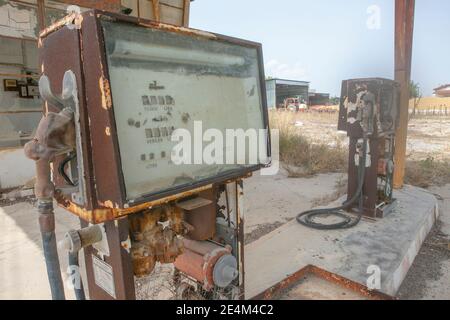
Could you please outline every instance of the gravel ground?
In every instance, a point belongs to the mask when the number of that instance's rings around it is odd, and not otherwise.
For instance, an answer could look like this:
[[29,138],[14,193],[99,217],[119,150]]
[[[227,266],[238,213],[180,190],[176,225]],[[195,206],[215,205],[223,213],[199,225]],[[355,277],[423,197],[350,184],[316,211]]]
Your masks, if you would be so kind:
[[[411,119],[408,125],[408,131],[407,154],[409,160],[422,160],[431,157],[441,160],[450,158],[450,125],[450,117],[421,117]],[[294,126],[298,132],[312,140],[333,145],[338,141],[344,145],[348,144],[347,134],[337,130],[338,113],[332,114],[324,113],[320,114],[312,113],[291,113],[286,116],[286,121]]]
[[[440,232],[439,223],[429,235],[416,258],[413,265],[407,275],[398,293],[398,298],[404,300],[439,299],[450,299],[450,287],[448,279],[450,275],[446,269],[444,263],[450,260],[450,249],[441,244],[449,241],[448,237]],[[438,288],[434,286],[430,286],[430,283],[440,282],[448,287],[449,295],[446,297],[439,297],[433,292]],[[442,280],[447,279],[446,282]]]
[[450,300],[450,235],[449,231],[450,213],[450,186],[449,185],[440,188],[434,187],[431,191],[441,196],[440,205],[440,219],[428,236],[407,275],[398,293],[398,298],[406,300],[430,300],[439,299]]

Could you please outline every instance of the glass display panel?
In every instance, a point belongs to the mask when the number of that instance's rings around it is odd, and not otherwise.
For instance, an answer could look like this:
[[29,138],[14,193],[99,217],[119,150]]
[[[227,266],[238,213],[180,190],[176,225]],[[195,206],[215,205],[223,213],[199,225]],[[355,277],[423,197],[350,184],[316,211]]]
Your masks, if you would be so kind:
[[[267,163],[267,140],[262,101],[259,65],[261,59],[256,48],[184,34],[134,26],[129,24],[102,21],[113,103],[126,195],[128,200],[200,182]],[[180,133],[190,133],[190,140],[180,138]],[[230,135],[247,133],[243,140]]]

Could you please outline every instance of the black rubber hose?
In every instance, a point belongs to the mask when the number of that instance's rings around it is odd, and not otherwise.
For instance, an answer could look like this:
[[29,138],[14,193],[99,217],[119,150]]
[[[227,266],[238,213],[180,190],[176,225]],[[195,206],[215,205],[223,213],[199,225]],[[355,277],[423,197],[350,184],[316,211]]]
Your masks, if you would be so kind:
[[65,166],[71,161],[77,157],[76,153],[73,153],[64,159],[60,164],[58,170],[59,173],[70,186],[76,186],[76,184],[69,178],[65,172]]
[[74,284],[74,289],[75,295],[77,300],[83,300],[87,299],[85,297],[84,288],[79,265],[79,256],[78,252],[74,252],[74,253],[69,252],[68,257],[69,266],[72,267],[76,267],[75,273],[76,272],[78,272],[77,277],[79,277],[79,285],[77,288],[77,283]]
[[59,261],[58,258],[56,241],[55,232],[46,232],[42,234],[43,248],[49,282],[53,301],[54,300],[65,300],[64,290],[62,280]]
[[[360,158],[358,169],[358,186],[356,192],[351,199],[343,203],[343,205],[339,207],[310,210],[299,214],[296,219],[301,224],[307,227],[322,230],[326,230],[347,229],[356,226],[361,220],[363,212],[363,189],[365,177],[365,169],[367,154],[367,147],[368,139],[366,136],[363,140],[363,154]],[[333,215],[342,219],[342,221],[334,224],[325,224],[314,222],[313,219],[319,216],[328,216]],[[354,219],[341,211],[348,208],[359,200],[359,208],[358,217]]]
[[54,226],[55,224],[55,220],[53,210],[53,200],[47,201],[38,200],[38,210],[40,214],[39,221],[40,228],[43,246],[43,249],[49,282],[50,287],[53,300],[65,300],[64,288],[61,273],[59,259],[57,249],[57,245]]

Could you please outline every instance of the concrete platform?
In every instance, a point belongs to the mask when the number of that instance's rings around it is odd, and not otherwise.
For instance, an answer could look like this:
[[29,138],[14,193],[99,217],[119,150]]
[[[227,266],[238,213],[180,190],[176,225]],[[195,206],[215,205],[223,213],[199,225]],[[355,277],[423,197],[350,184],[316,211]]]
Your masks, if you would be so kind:
[[[10,206],[0,207],[0,226],[2,231],[0,234],[0,300],[20,300],[51,299],[51,295],[46,273],[45,260],[43,254],[41,237],[37,219],[38,215],[36,209],[29,202],[23,202]],[[55,207],[56,225],[56,234],[57,240],[62,239],[67,231],[80,228],[80,224],[78,218],[65,212],[60,207]],[[67,278],[66,272],[68,265],[68,258],[63,252],[59,252],[59,256],[63,279]],[[71,300],[75,299],[73,291],[67,287],[68,282],[64,280],[66,298]],[[84,264],[83,256],[81,254],[80,265]]]
[[[372,266],[378,266],[381,271],[381,291],[391,296],[395,295],[413,262],[423,242],[439,215],[437,198],[427,191],[416,187],[405,186],[402,190],[395,192],[395,197],[399,201],[395,211],[385,218],[376,221],[364,219],[354,228],[345,230],[327,231],[320,231],[307,228],[299,224],[294,220],[286,224],[256,241],[246,246],[246,295],[249,299],[254,296],[308,265],[313,265],[366,286],[369,277],[368,268]],[[342,199],[329,207],[341,203]]]

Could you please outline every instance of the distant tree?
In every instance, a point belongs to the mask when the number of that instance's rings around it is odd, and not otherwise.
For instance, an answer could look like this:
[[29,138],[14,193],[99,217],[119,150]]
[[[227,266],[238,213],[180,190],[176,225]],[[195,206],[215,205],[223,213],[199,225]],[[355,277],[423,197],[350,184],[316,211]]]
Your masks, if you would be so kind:
[[417,83],[411,80],[409,88],[410,94],[410,99],[414,99],[413,108],[412,116],[415,116],[417,108],[422,98],[422,94],[419,83]]
[[339,105],[340,103],[340,97],[330,97],[330,104],[333,105]]

